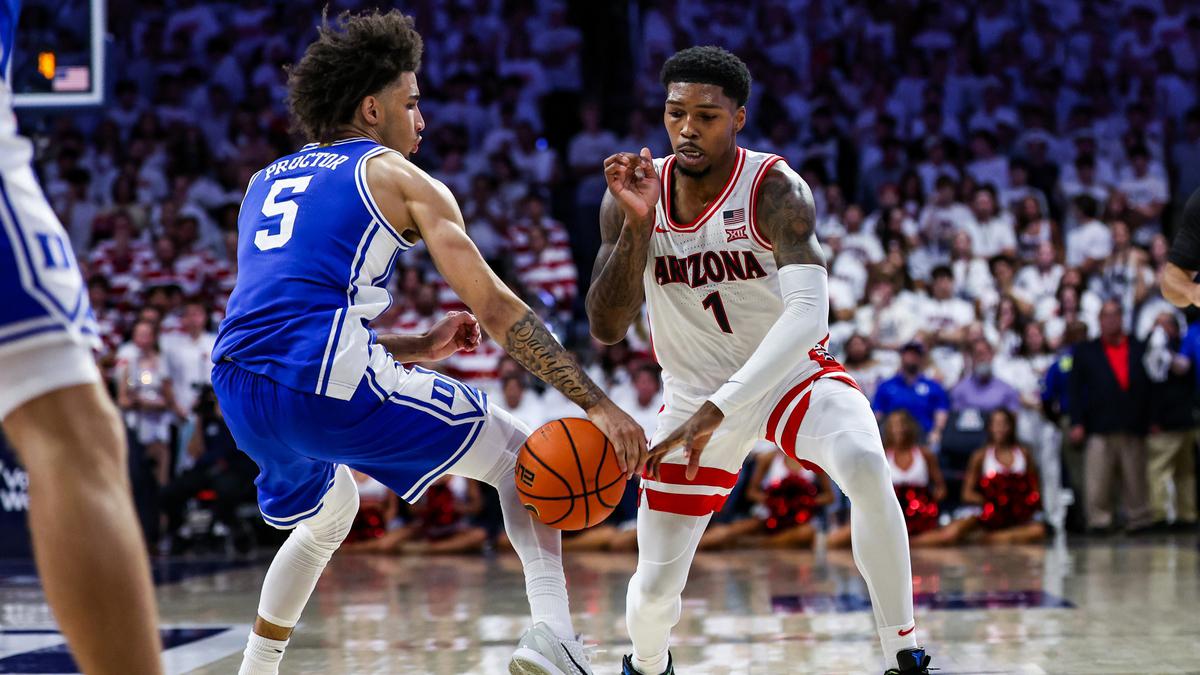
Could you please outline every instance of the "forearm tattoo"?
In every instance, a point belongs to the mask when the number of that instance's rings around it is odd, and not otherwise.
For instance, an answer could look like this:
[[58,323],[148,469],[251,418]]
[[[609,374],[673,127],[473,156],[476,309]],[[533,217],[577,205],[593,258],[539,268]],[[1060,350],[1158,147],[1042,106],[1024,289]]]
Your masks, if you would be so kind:
[[547,329],[534,312],[529,311],[510,328],[505,339],[506,351],[520,364],[585,410],[602,401],[605,395]]

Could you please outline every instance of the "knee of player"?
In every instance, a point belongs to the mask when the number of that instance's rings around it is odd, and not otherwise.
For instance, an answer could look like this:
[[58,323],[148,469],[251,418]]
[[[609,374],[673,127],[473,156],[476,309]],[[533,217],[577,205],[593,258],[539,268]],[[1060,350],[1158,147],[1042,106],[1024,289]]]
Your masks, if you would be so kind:
[[337,471],[334,484],[325,495],[320,511],[305,523],[315,540],[322,545],[339,545],[349,533],[359,507],[359,498],[357,486],[348,468],[341,466]]
[[655,578],[650,575],[636,574],[631,581],[627,596],[627,603],[632,606],[644,611],[667,610],[680,600],[680,591],[672,588],[673,584],[665,583],[667,580]]
[[846,433],[834,448],[832,474],[841,483],[844,490],[851,492],[853,484],[877,480],[890,481],[889,469],[887,459],[876,441],[865,434]]

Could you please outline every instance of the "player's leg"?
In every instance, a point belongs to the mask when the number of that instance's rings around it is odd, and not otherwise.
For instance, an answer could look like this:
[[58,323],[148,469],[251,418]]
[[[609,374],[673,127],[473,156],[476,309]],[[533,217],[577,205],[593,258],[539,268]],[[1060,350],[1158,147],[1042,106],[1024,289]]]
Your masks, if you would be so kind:
[[316,513],[296,525],[273,559],[262,585],[257,618],[244,653],[239,675],[275,675],[291,634],[321,575],[332,556],[349,533],[358,509],[357,486],[348,468],[339,465],[332,485],[324,496]]
[[866,583],[876,618],[878,631],[889,667],[897,668],[897,652],[917,648],[913,606],[911,567],[906,523],[892,487],[889,468],[874,416],[866,399],[858,390],[842,382],[826,379],[816,381],[809,393],[798,398],[790,408],[784,411],[779,441],[785,451],[820,465],[841,488],[851,502],[852,550],[856,564]]
[[[263,582],[256,620],[247,643],[238,675],[276,675],[289,639],[324,567],[350,531],[358,508],[358,489],[349,468],[301,455],[289,442],[291,434],[315,436],[316,431],[330,414],[328,407],[339,402],[294,391],[229,363],[216,364],[211,377],[226,423],[239,448],[252,457],[261,469],[257,481],[259,506],[268,525],[292,531],[275,556]],[[347,405],[333,411],[352,416],[360,412]]]
[[495,488],[499,496],[507,539],[521,560],[525,575],[526,589],[534,624],[545,623],[561,641],[573,642],[576,638],[570,614],[562,558],[561,532],[538,521],[521,503],[513,477],[518,453],[531,431],[524,423],[497,407],[490,406],[485,427],[467,454],[449,469],[449,473],[479,480]]
[[633,644],[632,666],[643,675],[658,675],[667,669],[669,661],[668,651],[670,632],[679,620],[682,605],[681,594],[686,582],[688,573],[701,538],[712,515],[694,516],[651,510],[646,499],[638,510],[637,534],[638,550],[638,565],[628,587],[626,613],[627,628]]
[[[8,414],[9,404],[0,409],[4,431],[18,452],[29,474],[29,518],[37,565],[47,600],[80,668],[87,673],[157,673],[162,672],[156,610],[144,542],[130,496],[124,428],[106,392],[96,383],[67,385],[16,405]],[[65,351],[45,350],[37,358],[5,360],[0,388],[11,392],[8,383],[38,377],[37,372],[19,373],[23,366],[43,362],[43,355],[60,371],[81,358],[94,371],[86,350],[71,345]]]

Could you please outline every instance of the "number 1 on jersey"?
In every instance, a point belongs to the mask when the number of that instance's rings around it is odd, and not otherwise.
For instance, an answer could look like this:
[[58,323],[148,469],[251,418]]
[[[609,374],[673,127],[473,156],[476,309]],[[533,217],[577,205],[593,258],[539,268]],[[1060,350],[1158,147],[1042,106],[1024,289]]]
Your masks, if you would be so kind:
[[733,334],[719,291],[712,291],[702,302],[702,306],[706,309],[711,310],[718,325],[725,333]]

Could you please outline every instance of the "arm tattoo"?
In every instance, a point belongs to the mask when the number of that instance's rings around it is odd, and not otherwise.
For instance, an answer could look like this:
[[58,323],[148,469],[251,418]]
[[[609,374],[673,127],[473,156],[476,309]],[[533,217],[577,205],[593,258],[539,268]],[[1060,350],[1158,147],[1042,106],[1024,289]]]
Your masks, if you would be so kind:
[[586,374],[546,328],[542,321],[530,310],[508,330],[505,340],[506,351],[525,368],[556,389],[585,410],[605,399],[605,394]]
[[625,228],[624,215],[612,195],[606,192],[602,205],[600,219],[603,243],[596,260],[586,301],[587,314],[595,332],[612,334],[604,336],[619,340],[637,316],[644,300],[643,273],[645,268],[649,243],[645,238]]
[[758,224],[772,243],[776,260],[779,267],[791,264],[812,264],[824,266],[825,260],[815,234],[815,209],[811,192],[803,180],[788,167],[777,164],[764,177],[759,188],[756,218]]

